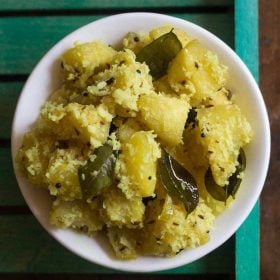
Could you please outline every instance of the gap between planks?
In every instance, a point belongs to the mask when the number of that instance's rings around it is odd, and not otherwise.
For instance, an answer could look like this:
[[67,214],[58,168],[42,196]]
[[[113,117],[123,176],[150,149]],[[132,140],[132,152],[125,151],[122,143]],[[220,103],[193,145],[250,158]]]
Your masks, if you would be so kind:
[[0,74],[0,83],[3,82],[25,82],[27,79],[29,75],[30,74],[20,74],[14,73],[12,74]]
[[0,148],[11,148],[11,143],[10,139],[0,139]]
[[[45,274],[36,274],[38,273],[33,274],[27,273],[28,274],[8,273],[0,273],[0,279],[11,280],[46,280],[50,279],[55,280],[78,280],[76,279],[83,280],[142,280],[169,280],[171,277],[171,275],[165,274],[151,275],[153,274],[143,274],[139,275],[135,274],[120,274],[122,273],[114,274],[76,274],[70,273],[72,274],[66,274],[62,273],[56,274],[49,273],[49,274],[43,273]],[[186,280],[184,279],[193,280],[205,280],[207,276],[207,280],[234,280],[235,276],[232,274],[206,274],[200,274],[194,275],[189,274],[185,275],[175,275],[176,280]]]
[[167,13],[185,13],[192,14],[203,13],[207,14],[209,13],[214,14],[218,14],[233,13],[233,5],[226,5],[224,6],[214,6],[184,7],[152,7],[144,8],[146,7],[126,8],[94,8],[80,9],[55,10],[49,9],[39,10],[32,10],[0,11],[0,17],[6,17],[31,16],[29,17],[38,16],[62,16],[85,15],[103,15],[105,14],[110,15],[122,13],[135,12],[142,12]]
[[[30,215],[32,214],[28,206],[24,205],[20,206],[0,206],[0,215],[2,216],[6,216],[23,215]],[[1,276],[0,279],[2,279]]]

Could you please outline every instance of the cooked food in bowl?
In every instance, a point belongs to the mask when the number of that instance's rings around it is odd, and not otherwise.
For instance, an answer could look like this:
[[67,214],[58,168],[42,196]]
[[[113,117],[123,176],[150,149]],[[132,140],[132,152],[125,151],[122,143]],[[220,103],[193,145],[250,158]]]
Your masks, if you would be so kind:
[[236,103],[234,92],[227,87],[228,69],[219,62],[217,55],[204,48],[202,44],[182,31],[168,26],[152,29],[148,34],[130,32],[123,40],[123,49],[117,50],[99,41],[83,43],[77,42],[61,56],[62,85],[41,108],[40,115],[33,127],[24,137],[17,159],[22,170],[34,185],[47,189],[53,198],[53,204],[49,219],[52,225],[62,228],[71,228],[92,236],[99,231],[107,235],[117,258],[130,259],[142,255],[172,256],[189,247],[195,247],[205,243],[210,239],[209,232],[214,229],[215,217],[229,205],[238,191],[246,165],[246,157],[243,148],[252,138],[253,133],[250,125]]

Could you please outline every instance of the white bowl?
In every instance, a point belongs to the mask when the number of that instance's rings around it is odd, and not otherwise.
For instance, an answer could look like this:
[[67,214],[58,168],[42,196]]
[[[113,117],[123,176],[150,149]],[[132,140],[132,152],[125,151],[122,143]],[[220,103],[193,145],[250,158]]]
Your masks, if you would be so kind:
[[48,97],[59,85],[59,64],[58,59],[63,52],[72,46],[75,41],[85,42],[99,39],[111,45],[117,45],[122,37],[130,31],[147,31],[156,26],[167,24],[183,29],[193,37],[197,38],[210,50],[217,53],[222,63],[229,66],[230,75],[229,88],[236,94],[238,103],[252,125],[254,132],[254,140],[246,147],[247,165],[246,174],[235,200],[229,208],[216,219],[216,229],[211,234],[211,240],[206,244],[194,249],[189,249],[172,258],[148,257],[143,257],[130,261],[122,261],[114,259],[108,242],[101,236],[93,239],[70,230],[56,229],[50,226],[48,222],[48,215],[50,208],[50,199],[48,194],[44,191],[34,187],[18,172],[14,163],[15,172],[19,186],[24,197],[32,212],[44,228],[57,240],[67,248],[76,254],[92,262],[108,267],[126,271],[143,272],[150,272],[174,268],[194,261],[213,251],[231,237],[247,217],[258,199],[264,183],[268,167],[270,154],[270,128],[266,108],[260,91],[250,72],[234,51],[219,39],[204,29],[194,24],[184,20],[164,15],[149,13],[127,13],[108,17],[89,24],[71,33],[54,46],[40,61],[31,74],[23,89],[17,105],[12,128],[12,154],[14,160],[21,143],[23,134],[30,128],[37,118],[41,107]]

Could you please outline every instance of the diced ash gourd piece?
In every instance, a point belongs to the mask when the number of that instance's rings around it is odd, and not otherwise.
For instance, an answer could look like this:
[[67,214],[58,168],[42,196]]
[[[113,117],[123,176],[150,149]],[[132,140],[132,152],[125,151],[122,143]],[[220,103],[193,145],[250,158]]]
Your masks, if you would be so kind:
[[212,213],[210,208],[205,204],[203,199],[200,199],[196,208],[186,217],[186,211],[182,203],[177,203],[167,195],[163,199],[150,202],[148,206],[145,235],[142,247],[144,252],[150,254],[154,254],[162,256],[171,256],[179,253],[183,248],[190,247],[194,247],[206,243],[209,239],[209,233],[212,228],[215,217]]
[[242,179],[239,177],[241,172],[245,170],[246,166],[246,157],[243,149],[240,149],[240,152],[238,158],[239,165],[237,167],[235,173],[231,175],[229,179],[229,183],[223,187],[217,185],[214,179],[210,168],[209,167],[205,175],[205,185],[207,190],[211,196],[217,200],[221,201],[225,201],[227,200],[229,196],[235,197],[235,195],[238,190],[241,183]]
[[220,103],[226,104],[230,102],[223,93],[219,93],[218,90],[224,87],[228,76],[227,67],[219,63],[217,56],[203,47],[198,40],[193,40],[184,48],[177,55],[170,64],[168,70],[168,80],[171,87],[177,94],[188,94],[190,97],[190,102],[192,106],[196,106],[202,102],[210,100],[215,104]]
[[140,121],[146,125],[149,129],[153,130],[164,144],[172,146],[182,143],[182,136],[184,128],[190,107],[189,103],[186,100],[180,99],[177,97],[172,97],[154,93],[154,94],[140,96],[138,103],[140,114]]
[[86,81],[90,75],[91,76],[95,69],[102,67],[111,62],[113,58],[117,52],[112,48],[98,41],[92,42],[80,44],[76,44],[75,46],[64,53],[61,58],[61,64],[63,72],[66,80],[74,82],[76,86],[82,87],[86,87]]
[[82,231],[89,234],[93,233],[98,230],[101,230],[104,224],[99,214],[98,210],[92,209],[90,208],[89,204],[83,202],[83,200],[67,201],[62,200],[58,198],[53,202],[52,208],[50,214],[50,223],[55,226],[64,228],[71,227]]
[[157,159],[160,158],[161,152],[158,144],[155,139],[155,135],[150,131],[138,131],[133,134],[128,140],[123,143],[121,148],[122,152],[119,156],[120,170],[119,177],[120,175],[120,182],[118,186],[126,195],[129,199],[134,196],[143,197],[154,196],[154,192],[156,184],[156,177]]
[[47,101],[41,110],[41,115],[42,121],[46,130],[54,135],[59,140],[80,139],[84,144],[89,142],[92,148],[96,148],[105,143],[109,133],[110,123],[113,117],[113,115],[109,113],[108,109],[103,103],[97,106],[91,105],[83,105],[76,103],[70,103],[65,106],[59,105]]
[[103,196],[102,215],[106,223],[109,227],[113,225],[120,227],[133,228],[137,228],[142,227],[142,223],[144,216],[145,211],[145,207],[142,201],[141,197],[134,197],[130,199],[126,198],[125,194],[117,187],[111,187],[108,191],[104,192]]
[[113,227],[109,227],[107,233],[108,237],[112,246],[117,257],[124,260],[133,259],[137,257],[136,242],[137,244],[137,234],[139,233],[129,229],[123,228]]
[[191,132],[196,134],[198,140],[207,154],[213,177],[216,183],[222,187],[226,185],[230,176],[236,171],[236,167],[238,164],[238,156],[240,148],[244,146],[251,141],[253,135],[251,126],[250,125],[238,106],[234,104],[228,105],[221,105],[208,108],[203,108],[197,109],[197,124]]
[[64,200],[71,201],[76,199],[80,199],[82,196],[78,175],[78,168],[84,163],[84,159],[80,154],[80,150],[77,148],[71,148],[67,149],[58,149],[51,154],[48,167],[46,171],[46,180],[51,195],[58,196]]

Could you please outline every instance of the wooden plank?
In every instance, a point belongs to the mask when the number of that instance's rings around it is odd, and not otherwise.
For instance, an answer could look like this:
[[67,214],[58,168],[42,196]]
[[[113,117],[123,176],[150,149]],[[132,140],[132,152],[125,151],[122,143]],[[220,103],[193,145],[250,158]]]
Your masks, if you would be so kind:
[[[235,6],[235,36],[236,51],[246,64],[257,81],[259,79],[258,32],[258,0],[237,0]],[[259,279],[260,250],[259,245],[260,238],[259,227],[259,201],[253,210],[242,226],[241,226],[236,235],[236,274],[238,280],[253,279]]]
[[280,13],[280,0],[259,0],[260,22],[260,85],[268,110],[272,135],[271,144],[271,152],[270,166],[266,182],[261,197],[261,224],[261,239],[260,243],[261,247],[261,253],[260,257],[261,261],[261,269],[260,279],[280,279],[280,268],[279,264],[280,256],[280,240],[279,236],[280,228],[280,217],[279,204],[280,190],[279,185],[280,163],[280,96],[279,92],[280,84],[280,69],[279,65],[280,51],[280,27],[279,23]]
[[69,0],[55,1],[57,2],[46,0],[30,0],[26,1],[10,0],[1,0],[0,3],[1,7],[1,11],[27,10],[42,9],[53,9],[57,10],[74,9],[98,9],[127,8],[141,8],[164,7],[198,7],[202,6],[206,7],[213,6],[224,6],[233,4],[233,0],[183,0],[179,1],[169,0],[160,1],[148,0],[137,1],[125,0],[117,0],[115,1],[107,0],[89,1],[91,0],[83,1]]
[[258,81],[259,77],[259,52],[258,29],[258,0],[237,0],[235,7],[235,49],[238,54],[248,67],[257,81]]
[[0,139],[9,139],[10,137],[12,122],[13,116],[16,106],[17,100],[22,88],[23,84],[22,82],[14,82],[12,83],[0,83],[0,101],[1,99],[0,106]]
[[0,151],[0,203],[0,207],[7,206],[11,206],[26,205],[24,200],[20,192],[13,170],[12,162],[11,157],[11,153],[10,148],[2,148],[1,146]]
[[[1,33],[0,40],[0,74],[28,74],[43,55],[59,40],[72,31],[88,23],[105,16],[100,14],[93,16],[58,16],[36,17],[4,17],[0,18]],[[209,13],[201,14],[183,14],[171,14],[198,24],[212,32],[233,47],[233,14],[213,14]]]
[[[120,273],[88,262],[76,256],[68,251],[50,237],[37,222],[33,216],[25,216],[20,215],[16,216],[0,216],[0,251],[6,253],[0,255],[0,273],[10,273],[8,272],[18,273],[22,272],[27,273],[94,273]],[[234,237],[230,239],[231,240],[207,256],[191,264],[166,272],[162,272],[159,274],[198,274],[205,273],[230,274],[234,273]]]

